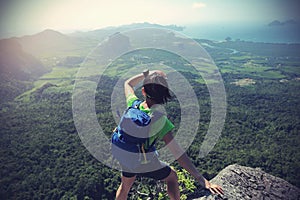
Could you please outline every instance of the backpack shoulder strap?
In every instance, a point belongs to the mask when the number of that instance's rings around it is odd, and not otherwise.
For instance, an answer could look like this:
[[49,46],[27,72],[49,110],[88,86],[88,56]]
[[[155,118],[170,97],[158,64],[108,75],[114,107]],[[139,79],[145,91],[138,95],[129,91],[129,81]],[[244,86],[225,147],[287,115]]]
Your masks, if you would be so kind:
[[131,107],[139,109],[140,109],[139,106],[140,108],[140,103],[141,105],[142,101],[138,99],[136,100],[132,103]]

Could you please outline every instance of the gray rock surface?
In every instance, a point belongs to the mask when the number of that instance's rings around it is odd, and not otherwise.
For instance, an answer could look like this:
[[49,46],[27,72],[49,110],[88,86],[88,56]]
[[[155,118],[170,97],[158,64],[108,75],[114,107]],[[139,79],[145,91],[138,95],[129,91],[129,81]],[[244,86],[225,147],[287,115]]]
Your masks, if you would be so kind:
[[222,196],[210,195],[210,193],[206,191],[199,195],[202,196],[194,200],[217,200],[221,199],[236,200],[287,200],[300,200],[300,189],[284,180],[280,178],[271,175],[265,172],[258,168],[254,168],[246,167],[234,164],[229,166],[224,169],[210,182],[221,185],[223,189],[225,194]]

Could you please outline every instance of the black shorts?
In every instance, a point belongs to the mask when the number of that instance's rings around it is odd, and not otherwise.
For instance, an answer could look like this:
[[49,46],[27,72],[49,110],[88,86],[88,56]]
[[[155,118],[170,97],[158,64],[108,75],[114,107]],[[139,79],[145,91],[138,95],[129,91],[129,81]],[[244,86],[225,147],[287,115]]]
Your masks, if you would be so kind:
[[157,180],[161,180],[167,178],[171,172],[171,168],[166,164],[162,162],[160,162],[162,166],[163,167],[159,169],[154,171],[146,172],[142,173],[138,173],[128,172],[128,170],[126,170],[122,171],[122,175],[125,177],[130,178],[135,176],[146,177],[151,178]]

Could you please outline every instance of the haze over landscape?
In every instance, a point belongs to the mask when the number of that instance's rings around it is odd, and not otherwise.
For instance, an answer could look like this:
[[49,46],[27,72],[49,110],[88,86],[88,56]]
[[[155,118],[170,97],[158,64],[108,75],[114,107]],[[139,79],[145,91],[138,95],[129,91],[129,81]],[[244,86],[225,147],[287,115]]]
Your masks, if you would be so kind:
[[[80,30],[81,31],[93,30],[108,27],[136,23],[148,22],[153,24],[169,25],[174,24],[179,26],[186,27],[184,32],[188,37],[198,38],[215,39],[219,40],[229,36],[235,39],[242,39],[258,41],[275,42],[299,42],[299,3],[295,0],[288,0],[284,1],[278,0],[269,1],[263,0],[242,1],[230,0],[226,1],[210,0],[196,1],[190,0],[186,1],[172,0],[158,1],[160,0],[148,1],[144,0],[140,1],[136,0],[121,1],[115,0],[109,1],[99,0],[92,0],[87,3],[79,0],[45,1],[38,1],[34,0],[24,1],[11,0],[13,1],[1,1],[0,37],[4,38],[38,33],[46,29],[53,29],[64,33],[68,33]],[[294,20],[295,24],[290,24],[274,27],[270,27],[267,25],[276,20],[283,22],[290,20]]]

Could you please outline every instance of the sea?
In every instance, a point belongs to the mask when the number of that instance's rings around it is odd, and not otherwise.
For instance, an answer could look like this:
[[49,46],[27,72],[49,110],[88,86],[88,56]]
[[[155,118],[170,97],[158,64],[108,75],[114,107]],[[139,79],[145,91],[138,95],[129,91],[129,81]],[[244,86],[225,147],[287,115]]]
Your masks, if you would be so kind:
[[[242,41],[263,42],[266,43],[300,43],[300,22],[295,24],[279,25],[275,26],[250,24],[224,24],[220,23],[216,24],[202,24],[184,25],[183,30],[179,31],[181,33],[191,38],[196,39],[205,39],[219,41],[223,41],[226,39],[230,39],[233,41],[241,40]],[[24,31],[20,33],[10,33],[0,29],[0,39],[7,38],[14,36],[18,36],[29,35],[33,33],[40,32],[38,31]]]
[[297,24],[287,25],[270,26],[266,25],[262,26],[263,25],[222,25],[195,25],[185,26],[182,32],[185,35],[194,39],[206,39],[218,41],[223,41],[227,39],[234,41],[239,41],[237,40],[244,41],[260,42],[269,43],[300,43],[300,25]]

